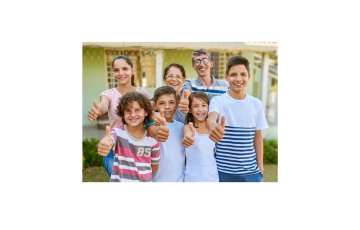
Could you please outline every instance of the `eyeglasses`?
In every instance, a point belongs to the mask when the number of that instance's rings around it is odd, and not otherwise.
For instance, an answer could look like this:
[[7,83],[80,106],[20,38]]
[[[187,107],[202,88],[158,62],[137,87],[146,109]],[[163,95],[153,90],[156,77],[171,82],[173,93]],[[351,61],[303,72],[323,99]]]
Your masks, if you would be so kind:
[[178,80],[180,80],[184,78],[183,76],[177,75],[176,76],[172,75],[166,75],[165,78],[170,79],[170,80],[176,78]]
[[196,65],[200,65],[201,62],[206,65],[207,64],[211,61],[210,60],[209,58],[205,58],[201,60],[198,59],[194,61],[195,66]]

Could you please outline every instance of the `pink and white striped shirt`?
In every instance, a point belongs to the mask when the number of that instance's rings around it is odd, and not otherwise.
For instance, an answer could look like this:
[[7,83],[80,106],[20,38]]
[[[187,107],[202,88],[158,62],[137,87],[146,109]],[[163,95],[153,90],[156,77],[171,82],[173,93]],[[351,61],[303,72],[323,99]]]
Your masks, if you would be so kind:
[[156,138],[149,135],[146,130],[142,138],[138,139],[132,137],[129,133],[125,124],[120,126],[117,126],[111,129],[110,133],[115,152],[114,163],[111,175],[110,182],[152,182],[152,171],[151,164],[159,164],[160,160],[160,143]]

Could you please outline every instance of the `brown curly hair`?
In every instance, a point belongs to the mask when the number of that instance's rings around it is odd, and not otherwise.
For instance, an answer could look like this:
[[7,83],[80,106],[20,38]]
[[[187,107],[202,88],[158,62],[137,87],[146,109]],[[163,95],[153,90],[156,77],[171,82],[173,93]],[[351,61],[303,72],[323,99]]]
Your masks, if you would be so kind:
[[117,107],[116,113],[120,118],[121,116],[123,124],[127,124],[125,121],[124,117],[124,113],[127,108],[132,108],[132,103],[133,101],[137,101],[140,105],[140,107],[144,109],[148,114],[145,118],[143,123],[145,124],[146,122],[150,121],[149,116],[152,111],[153,110],[149,99],[144,95],[140,93],[136,92],[130,92],[126,94],[121,98]]
[[189,100],[189,110],[190,110],[187,114],[185,118],[185,124],[189,124],[187,123],[192,122],[195,128],[198,128],[197,122],[195,120],[192,113],[190,113],[191,109],[192,102],[194,98],[196,98],[207,103],[209,107],[209,104],[210,100],[208,96],[208,95],[201,91],[195,91],[190,94],[188,98]]

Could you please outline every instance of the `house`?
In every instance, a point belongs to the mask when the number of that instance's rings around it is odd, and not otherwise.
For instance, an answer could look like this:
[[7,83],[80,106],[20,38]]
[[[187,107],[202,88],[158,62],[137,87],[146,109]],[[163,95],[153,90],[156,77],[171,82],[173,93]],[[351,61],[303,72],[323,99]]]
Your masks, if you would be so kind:
[[236,55],[240,55],[245,57],[249,60],[251,77],[246,88],[245,93],[261,99],[270,128],[262,132],[265,138],[277,138],[277,67],[275,61],[270,59],[270,55],[277,54],[278,45],[277,42],[169,42],[83,42],[82,58],[83,62],[83,101],[82,116],[83,126],[88,126],[92,124],[87,118],[87,112],[93,105],[93,100],[99,101],[99,95],[105,90],[119,86],[113,76],[111,63],[116,56],[121,55],[126,55],[132,60],[135,70],[135,80],[136,86],[145,88],[152,97],[156,88],[165,85],[162,80],[163,70],[169,63],[178,63],[184,66],[186,77],[195,79],[197,76],[196,72],[192,69],[191,54],[194,49],[202,48],[208,51],[214,64],[211,70],[211,75],[218,79],[225,80],[225,76],[226,64],[229,58]]

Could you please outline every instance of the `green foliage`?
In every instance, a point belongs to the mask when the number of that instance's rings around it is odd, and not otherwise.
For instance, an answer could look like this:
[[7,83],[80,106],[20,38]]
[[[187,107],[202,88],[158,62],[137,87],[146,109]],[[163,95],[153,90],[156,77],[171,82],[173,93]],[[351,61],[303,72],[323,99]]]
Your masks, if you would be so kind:
[[84,163],[86,159],[85,159],[84,155],[84,151],[82,151],[82,170],[84,170]]
[[97,154],[97,146],[100,140],[93,137],[90,140],[86,138],[86,139],[83,140],[83,155],[85,158],[84,166],[83,167],[85,168],[89,166],[103,166],[103,157]]
[[264,139],[263,144],[264,153],[263,160],[264,163],[270,163],[277,164],[278,162],[278,141],[276,140],[270,140]]

